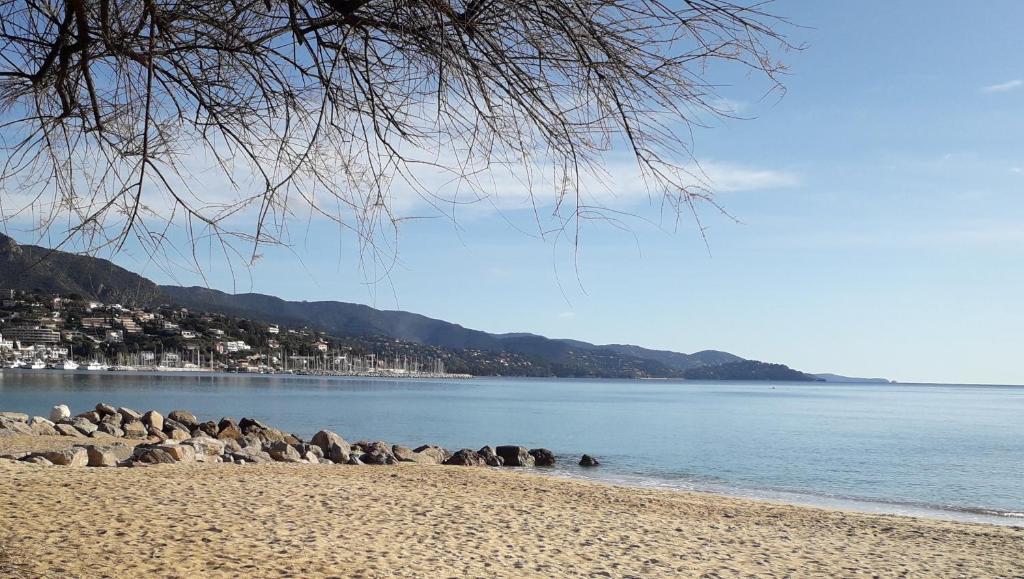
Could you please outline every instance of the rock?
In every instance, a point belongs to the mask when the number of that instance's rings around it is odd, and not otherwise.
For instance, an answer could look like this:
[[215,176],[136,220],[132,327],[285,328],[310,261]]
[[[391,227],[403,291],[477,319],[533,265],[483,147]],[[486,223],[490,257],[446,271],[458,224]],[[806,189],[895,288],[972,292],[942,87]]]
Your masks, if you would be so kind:
[[81,418],[87,420],[95,425],[99,423],[102,417],[98,412],[94,411],[90,411],[82,413],[76,416],[76,418]]
[[196,450],[196,461],[204,462],[206,457],[222,455],[226,446],[223,441],[205,436],[198,436],[182,441],[181,444],[193,446]]
[[261,450],[263,442],[257,436],[253,435],[243,435],[238,441],[241,447],[254,447]]
[[120,428],[124,422],[122,415],[117,413],[107,414],[101,419],[100,424],[108,424]]
[[61,420],[65,419],[70,418],[71,414],[69,407],[66,405],[60,404],[62,405],[57,405],[52,408],[49,415],[50,420],[55,423]]
[[56,450],[37,453],[37,455],[45,458],[55,465],[78,466],[85,466],[89,463],[87,449],[79,447],[74,447],[64,450]]
[[218,439],[223,441],[225,445],[225,452],[237,452],[242,448],[238,441],[234,439]]
[[72,420],[71,425],[84,435],[87,435],[97,430],[97,425],[85,418],[77,417]]
[[283,441],[278,441],[269,444],[266,451],[274,460],[282,462],[300,462],[302,458],[299,453],[294,447]]
[[375,452],[383,454],[391,454],[391,447],[386,442],[380,441],[372,441],[360,440],[353,444],[356,447],[364,453]]
[[164,429],[164,419],[162,415],[154,410],[150,410],[142,416],[141,421],[148,426],[163,431]]
[[351,465],[359,466],[364,464],[360,459],[360,458],[353,454],[351,454],[346,464]]
[[180,444],[164,444],[156,447],[157,449],[162,450],[172,457],[176,462],[195,462],[197,459],[197,453],[196,448],[190,445]]
[[32,434],[32,430],[28,423],[24,421],[8,419],[6,418],[0,418],[0,431],[5,431],[14,434],[21,434],[28,435]]
[[218,424],[218,433],[216,437],[223,440],[239,440],[243,435],[240,427],[233,419],[226,417],[220,420]]
[[73,426],[69,424],[55,424],[54,429],[60,434],[66,436],[79,437],[83,436],[81,432]]
[[535,466],[545,467],[554,466],[556,463],[556,458],[552,451],[544,448],[530,449],[529,453],[534,459]]
[[351,456],[350,448],[348,444],[338,437],[341,442],[332,442],[331,446],[324,453],[325,457],[337,464],[343,464],[350,463]]
[[101,422],[98,428],[97,432],[101,432],[105,434],[115,437],[123,437],[125,433],[120,427],[111,424],[106,422]]
[[579,461],[579,465],[583,467],[595,467],[600,465],[600,462],[595,458],[587,454],[584,454]]
[[101,417],[117,413],[116,409],[112,406],[108,404],[102,403],[96,404],[95,410]]
[[195,416],[190,412],[183,410],[174,410],[169,413],[167,417],[169,419],[179,423],[185,426],[188,431],[196,427],[199,423]]
[[56,436],[60,434],[48,420],[46,421],[42,421],[32,422],[29,427],[34,435],[47,436]]
[[29,425],[31,426],[38,423],[43,423],[51,427],[55,426],[54,422],[40,416],[34,416],[29,419]]
[[170,440],[181,441],[186,440],[190,438],[190,434],[184,430],[176,429],[171,429],[171,431],[167,434]]
[[217,423],[212,421],[209,421],[198,424],[195,429],[212,438],[217,438],[219,433],[219,429]]
[[416,462],[422,464],[442,464],[452,456],[452,453],[445,448],[433,445],[422,445],[414,450]]
[[239,422],[239,426],[243,433],[248,435],[253,430],[266,430],[268,427],[255,419],[244,417]]
[[151,426],[147,428],[148,438],[153,439],[157,442],[164,442],[169,440],[169,436],[160,430],[159,430]]
[[511,467],[534,466],[535,462],[534,458],[525,447],[512,445],[504,445],[496,447],[496,454],[503,459],[503,465]]
[[46,458],[42,456],[33,455],[26,458],[21,461],[23,462],[43,466],[53,466],[52,462]]
[[503,466],[504,460],[499,456],[498,456],[493,448],[489,446],[484,446],[477,452],[484,460],[488,466],[498,467]]
[[[323,452],[325,456],[330,457],[330,453],[332,446],[336,444],[340,446],[348,447],[348,443],[339,435],[331,431],[325,430],[321,430],[314,435],[311,440],[311,444],[318,446]],[[345,460],[347,461],[347,455]]]
[[[302,459],[312,464],[320,464],[322,460],[327,460],[320,456],[311,450],[309,450],[302,454]],[[319,447],[311,447],[315,448],[319,449]],[[326,462],[331,463],[329,460]]]
[[392,446],[391,451],[398,461],[403,462],[416,462],[416,453],[410,448],[396,444]]
[[125,407],[117,407],[117,414],[121,416],[123,421],[142,421],[143,415],[135,410]]
[[121,444],[107,446],[93,445],[89,445],[85,447],[88,459],[88,466],[95,467],[114,467],[131,457],[133,453],[133,448]]
[[364,453],[359,459],[363,464],[372,465],[393,465],[398,463],[397,459],[391,453],[389,449],[387,452],[382,452],[378,449],[374,449],[373,451]]
[[477,452],[470,449],[459,449],[443,464],[448,465],[471,466],[486,466],[486,461]]
[[141,463],[148,464],[172,464],[176,462],[173,456],[170,455],[167,451],[157,448],[141,448],[135,455],[136,460]]
[[0,419],[4,419],[12,421],[28,423],[29,419],[29,415],[24,413],[12,412],[0,412]]
[[125,423],[122,427],[122,429],[126,438],[134,438],[139,439],[146,438],[148,435],[147,427],[140,421],[133,421]]

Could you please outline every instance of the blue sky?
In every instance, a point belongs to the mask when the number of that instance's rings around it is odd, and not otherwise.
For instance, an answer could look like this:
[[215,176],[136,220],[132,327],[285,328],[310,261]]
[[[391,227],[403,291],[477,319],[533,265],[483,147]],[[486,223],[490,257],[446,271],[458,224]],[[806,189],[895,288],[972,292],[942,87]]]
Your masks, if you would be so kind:
[[[762,98],[765,86],[740,78],[720,91],[748,120],[719,121],[695,133],[695,153],[718,188],[718,199],[741,223],[735,223],[705,208],[706,246],[692,221],[683,220],[675,230],[636,223],[628,233],[597,223],[585,224],[578,254],[570,243],[539,240],[514,228],[531,229],[531,213],[513,208],[465,210],[457,227],[443,219],[411,220],[400,227],[398,263],[385,283],[367,284],[374,272],[357,270],[359,253],[351,238],[320,221],[293,230],[293,251],[269,250],[255,268],[232,279],[222,268],[208,272],[212,287],[269,293],[290,299],[333,299],[408,310],[492,332],[525,331],[602,343],[615,342],[682,351],[721,349],[751,358],[780,362],[805,371],[886,377],[904,381],[1024,383],[1024,128],[1023,2],[997,1],[975,4],[942,1],[874,2],[778,2],[773,9],[800,25],[789,36],[807,49],[782,55],[790,70],[785,98]],[[657,215],[624,172],[607,185],[618,208]],[[203,283],[182,271],[172,277],[149,265],[142,272],[161,282]],[[143,267],[128,254],[115,259],[135,270]]]

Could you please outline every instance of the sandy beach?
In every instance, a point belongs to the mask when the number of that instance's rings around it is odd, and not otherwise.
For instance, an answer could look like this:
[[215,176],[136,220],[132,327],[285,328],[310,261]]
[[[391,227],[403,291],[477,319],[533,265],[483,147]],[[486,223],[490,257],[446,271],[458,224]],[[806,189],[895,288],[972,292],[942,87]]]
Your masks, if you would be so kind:
[[[853,513],[738,499],[699,493],[638,489],[562,479],[506,469],[408,465],[391,466],[179,464],[127,469],[41,466],[0,459],[0,576],[5,577],[438,577],[645,577],[834,576],[1011,577],[1024,575],[1024,529]],[[29,444],[37,448],[40,437],[0,439],[5,452]],[[50,436],[50,445],[67,444]]]

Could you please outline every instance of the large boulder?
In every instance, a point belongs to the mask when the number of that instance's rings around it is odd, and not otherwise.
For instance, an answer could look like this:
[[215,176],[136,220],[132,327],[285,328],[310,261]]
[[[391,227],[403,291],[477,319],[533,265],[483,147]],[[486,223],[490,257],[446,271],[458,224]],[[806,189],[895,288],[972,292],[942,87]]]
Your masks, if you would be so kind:
[[329,457],[332,446],[336,444],[348,448],[348,443],[338,434],[328,430],[321,430],[314,435],[311,440],[311,444],[319,447],[324,453],[324,455]]
[[88,466],[95,467],[113,467],[126,460],[132,456],[133,452],[132,448],[122,444],[116,444],[107,446],[95,445],[89,445],[85,447],[88,459]]
[[56,436],[60,433],[55,429],[53,424],[47,420],[43,420],[41,421],[34,421],[30,423],[29,427],[34,435],[47,436]]
[[471,466],[486,466],[486,460],[476,452],[470,449],[459,449],[443,464],[448,465]]
[[98,412],[94,411],[89,411],[80,414],[75,417],[85,419],[94,424],[98,424],[102,417]]
[[595,458],[588,454],[584,454],[579,461],[579,465],[583,467],[596,467],[600,465],[599,461]]
[[535,462],[534,458],[525,447],[513,445],[503,445],[496,448],[496,454],[502,458],[504,466],[513,467],[517,467],[534,466]]
[[374,448],[374,449],[361,455],[359,459],[363,464],[372,465],[392,465],[397,464],[397,460],[389,449],[383,453],[379,448]]
[[149,464],[173,464],[177,461],[166,451],[159,448],[144,447],[138,448],[134,456],[135,460],[140,463]]
[[148,426],[163,431],[164,429],[164,418],[158,411],[151,410],[142,415],[141,421]]
[[97,432],[101,432],[105,434],[115,437],[124,437],[124,431],[119,427],[107,422],[101,422],[98,426]]
[[117,413],[121,416],[123,421],[142,420],[143,416],[144,415],[132,409],[125,407],[117,407]]
[[175,430],[184,432],[188,439],[191,435],[191,428],[181,423],[169,418],[165,418],[163,421],[163,431],[169,435]]
[[58,423],[54,425],[54,429],[60,434],[65,436],[78,437],[83,437],[83,434],[77,429],[73,426],[69,424]]
[[248,434],[252,430],[263,430],[268,428],[267,426],[255,419],[246,417],[243,417],[239,422],[239,426],[244,434]]
[[239,445],[244,448],[249,447],[253,447],[257,449],[262,449],[263,442],[257,436],[253,435],[243,435],[238,441]]
[[28,435],[33,433],[31,428],[26,421],[16,420],[5,418],[0,418],[0,431],[5,431],[9,433]]
[[442,464],[452,456],[452,453],[443,447],[432,445],[423,445],[414,449],[415,458],[415,462],[422,464]]
[[52,408],[49,415],[50,420],[55,423],[65,419],[70,418],[71,414],[69,407],[66,405],[60,404],[62,405],[57,405]]
[[232,418],[225,417],[220,420],[218,424],[218,432],[216,437],[223,440],[239,440],[243,435],[240,427]]
[[556,465],[556,459],[553,452],[545,448],[529,449],[529,453],[534,459],[535,466],[547,467]]
[[504,465],[504,461],[495,451],[491,446],[483,446],[477,453],[484,459],[485,463],[489,466],[499,467]]
[[196,448],[190,445],[182,444],[161,444],[155,448],[157,448],[165,452],[178,462],[194,462],[197,460],[198,456]]
[[185,410],[173,410],[168,414],[167,418],[185,426],[188,431],[196,427],[199,423],[196,417],[191,413]]
[[47,451],[36,454],[45,458],[55,465],[78,466],[86,466],[89,462],[87,449],[79,447],[73,447],[69,449]]
[[30,418],[28,414],[16,412],[0,412],[0,419],[27,423]]
[[324,454],[325,457],[334,463],[339,464],[348,464],[352,455],[350,451],[350,447],[343,439],[338,442],[332,442],[328,450]]
[[399,462],[416,462],[416,453],[410,448],[400,445],[394,444],[391,449],[392,453]]
[[302,458],[298,451],[291,445],[283,441],[278,441],[267,444],[266,451],[275,461],[284,462],[301,462]]
[[147,439],[152,441],[161,443],[169,440],[169,436],[162,431],[157,429],[154,427],[147,427]]
[[205,462],[207,457],[218,456],[224,453],[225,443],[220,440],[205,436],[199,436],[184,440],[180,444],[192,446],[196,449],[196,461]]
[[125,421],[122,415],[118,413],[114,413],[110,414],[104,415],[99,424],[108,424],[112,426],[120,428]]
[[103,403],[98,403],[95,408],[95,411],[102,417],[107,415],[116,414],[116,409],[111,405]]
[[169,440],[182,441],[189,439],[191,437],[189,432],[179,429],[171,429],[169,432],[165,431],[165,433]]
[[218,438],[219,430],[217,423],[211,421],[207,421],[197,425],[193,431],[193,435],[196,435],[200,432],[212,438]]
[[84,435],[88,435],[97,430],[97,424],[85,418],[77,417],[71,420],[71,425]]
[[140,421],[132,421],[125,423],[122,427],[122,429],[126,438],[140,439],[148,437],[148,431],[146,426]]

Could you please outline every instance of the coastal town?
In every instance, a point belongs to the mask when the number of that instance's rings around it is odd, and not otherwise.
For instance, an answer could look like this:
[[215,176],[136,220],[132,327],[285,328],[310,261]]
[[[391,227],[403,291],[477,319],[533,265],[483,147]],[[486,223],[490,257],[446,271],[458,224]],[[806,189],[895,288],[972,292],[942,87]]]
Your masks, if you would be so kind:
[[346,341],[307,327],[289,328],[270,323],[171,306],[142,307],[103,303],[76,295],[61,295],[11,289],[0,289],[0,361],[5,369],[81,371],[123,371],[284,373],[314,375],[400,377],[465,377],[469,375],[447,372],[442,357],[419,356],[419,351],[405,352],[400,346],[375,350],[360,342]]

